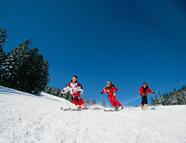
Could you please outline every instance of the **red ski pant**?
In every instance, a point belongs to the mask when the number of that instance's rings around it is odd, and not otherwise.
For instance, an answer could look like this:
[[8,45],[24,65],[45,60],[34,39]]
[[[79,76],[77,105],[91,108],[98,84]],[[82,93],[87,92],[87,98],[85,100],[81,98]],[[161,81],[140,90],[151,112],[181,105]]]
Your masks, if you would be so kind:
[[83,106],[84,104],[83,98],[82,100],[80,97],[73,97],[72,99],[72,103],[76,105],[77,106]]
[[110,103],[114,108],[119,107],[121,107],[122,106],[120,102],[117,100],[115,95],[109,95],[108,98],[110,102]]

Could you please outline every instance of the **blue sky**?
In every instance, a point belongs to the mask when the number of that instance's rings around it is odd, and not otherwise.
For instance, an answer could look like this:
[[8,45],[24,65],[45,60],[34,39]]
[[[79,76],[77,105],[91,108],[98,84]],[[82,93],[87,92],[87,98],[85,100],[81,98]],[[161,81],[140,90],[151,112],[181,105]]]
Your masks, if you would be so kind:
[[[32,41],[32,47],[38,47],[40,51],[49,62],[50,66],[50,80],[49,85],[55,87],[63,87],[70,80],[71,76],[75,74],[79,76],[79,81],[83,84],[85,91],[84,95],[91,99],[95,99],[99,100],[99,94],[101,89],[107,80],[112,80],[119,89],[118,98],[123,104],[127,104],[138,96],[137,92],[143,81],[147,81],[156,92],[161,91],[163,92],[171,90],[175,87],[178,88],[186,84],[186,60],[185,56],[186,50],[186,2],[183,0],[146,0],[142,1],[136,0],[109,0],[56,0],[14,0],[16,1],[7,0],[5,1],[0,1],[1,5],[0,12],[0,27],[8,30],[8,40],[5,46],[5,50],[9,51],[25,39],[30,38]],[[139,100],[129,104],[132,105],[139,104]],[[103,99],[106,100],[106,95]]]

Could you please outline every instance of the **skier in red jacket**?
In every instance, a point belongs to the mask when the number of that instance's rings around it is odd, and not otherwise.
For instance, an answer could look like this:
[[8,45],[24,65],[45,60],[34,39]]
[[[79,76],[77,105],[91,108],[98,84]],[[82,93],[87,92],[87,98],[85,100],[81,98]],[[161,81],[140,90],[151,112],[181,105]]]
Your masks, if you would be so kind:
[[123,108],[121,104],[122,103],[118,103],[120,102],[116,100],[116,94],[115,94],[118,90],[118,88],[113,85],[111,81],[108,81],[105,88],[102,89],[101,94],[107,93],[108,95],[108,100],[109,100],[111,105],[116,109],[122,109]]
[[85,105],[83,100],[80,96],[83,92],[83,88],[81,84],[79,83],[78,82],[78,78],[75,74],[72,78],[71,82],[68,84],[66,86],[62,91],[61,93],[65,95],[66,94],[70,94],[72,96],[71,100],[72,98],[72,103],[73,103],[79,108],[85,108]]
[[148,102],[147,95],[150,94],[154,94],[154,90],[153,92],[149,87],[145,81],[143,84],[139,89],[139,94],[140,94],[142,99],[141,104],[141,109],[144,110],[146,109]]

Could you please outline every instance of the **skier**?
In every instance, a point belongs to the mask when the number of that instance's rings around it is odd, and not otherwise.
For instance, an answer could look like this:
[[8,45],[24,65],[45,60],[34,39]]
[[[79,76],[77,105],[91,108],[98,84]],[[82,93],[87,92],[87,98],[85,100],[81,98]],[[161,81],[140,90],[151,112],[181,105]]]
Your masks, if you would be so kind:
[[107,93],[108,95],[108,100],[109,100],[111,105],[117,110],[120,109],[120,110],[124,108],[123,107],[119,101],[117,101],[115,92],[119,91],[118,90],[117,86],[116,88],[115,86],[111,81],[107,81],[106,85],[107,86],[103,88],[101,92],[101,94]]
[[71,82],[66,85],[66,87],[60,92],[64,95],[68,95],[70,94],[72,101],[72,103],[76,105],[78,109],[86,108],[85,107],[85,105],[83,99],[79,96],[83,93],[83,89],[82,85],[78,82],[78,76],[74,75],[72,78]]
[[147,108],[148,102],[147,95],[150,94],[154,94],[155,92],[150,89],[146,82],[142,83],[144,84],[139,88],[139,94],[140,94],[142,99],[141,104],[141,109],[144,110]]

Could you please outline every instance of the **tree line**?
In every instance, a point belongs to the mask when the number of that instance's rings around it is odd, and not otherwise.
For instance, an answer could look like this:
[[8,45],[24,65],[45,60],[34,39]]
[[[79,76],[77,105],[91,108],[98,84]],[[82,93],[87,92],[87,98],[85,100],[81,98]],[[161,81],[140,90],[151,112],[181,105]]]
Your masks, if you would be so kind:
[[154,96],[156,97],[152,98],[152,105],[185,105],[186,103],[186,86],[181,87],[183,88],[176,90],[178,89],[174,89],[174,91],[167,93],[162,93],[164,94],[159,93],[159,96]]

